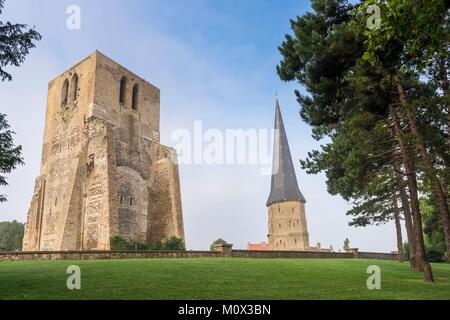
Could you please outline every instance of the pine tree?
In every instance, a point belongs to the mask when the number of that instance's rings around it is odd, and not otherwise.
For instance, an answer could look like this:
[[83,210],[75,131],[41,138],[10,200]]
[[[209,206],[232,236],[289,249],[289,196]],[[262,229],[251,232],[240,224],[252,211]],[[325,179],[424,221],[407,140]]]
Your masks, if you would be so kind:
[[[354,6],[343,0],[316,0],[311,3],[315,13],[308,13],[291,22],[294,36],[288,35],[280,48],[283,59],[277,69],[280,78],[287,81],[296,80],[307,89],[309,95],[303,95],[298,91],[294,92],[302,108],[300,113],[303,120],[312,126],[314,138],[318,140],[327,137],[328,143],[319,150],[313,151],[302,163],[309,173],[326,172],[328,189],[331,194],[340,194],[345,199],[355,201],[354,213],[361,223],[371,223],[393,217],[398,222],[396,211],[398,195],[401,201],[412,252],[411,268],[424,272],[425,281],[433,281],[431,266],[426,262],[418,192],[418,179],[424,179],[436,185],[432,170],[437,168],[435,161],[439,155],[423,149],[423,145],[430,141],[437,151],[439,146],[420,131],[441,131],[435,121],[420,124],[416,119],[420,111],[435,120],[440,119],[441,112],[434,114],[424,107],[438,98],[430,83],[420,82],[420,73],[401,65],[399,58],[403,47],[401,40],[395,39],[390,43],[386,43],[384,55],[378,55],[375,63],[371,62],[366,43],[370,35],[366,28],[366,18],[359,9],[367,2]],[[408,186],[408,195],[406,193],[404,177]],[[426,102],[418,92],[425,93]]]
[[[0,21],[0,81],[6,81],[4,80],[12,81],[12,76],[3,68],[10,66],[20,66],[25,60],[25,58],[28,54],[30,49],[35,47],[34,41],[38,41],[41,40],[41,35],[33,28],[27,30],[27,24],[18,24]],[[0,0],[0,16],[4,8],[5,0]]]

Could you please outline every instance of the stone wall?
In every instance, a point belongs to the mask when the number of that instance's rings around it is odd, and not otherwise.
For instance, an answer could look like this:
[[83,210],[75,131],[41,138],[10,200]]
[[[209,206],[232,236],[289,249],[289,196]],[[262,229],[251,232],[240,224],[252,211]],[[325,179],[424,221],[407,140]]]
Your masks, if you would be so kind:
[[317,252],[295,251],[260,251],[238,250],[233,250],[229,251],[189,251],[181,252],[159,251],[138,252],[128,251],[119,252],[103,251],[77,251],[55,252],[0,252],[0,261],[37,260],[84,260],[107,259],[153,259],[194,258],[219,258],[223,257],[234,258],[249,258],[270,259],[279,258],[302,259],[355,259],[353,258],[363,259],[396,260],[396,254],[359,252],[357,255],[349,252],[344,253],[334,252]]
[[397,260],[398,257],[397,254],[391,253],[384,253],[366,252],[358,252],[357,254],[359,259],[369,259],[388,260]]
[[40,260],[90,260],[113,259],[163,259],[186,258],[219,258],[224,256],[221,252],[200,251],[187,251],[183,252],[173,251],[153,251],[143,252],[123,251],[119,252],[103,251],[77,251],[55,252],[50,252],[0,252],[0,261]]
[[260,251],[238,250],[232,250],[232,257],[235,258],[288,258],[311,259],[335,259],[340,258],[347,259],[351,259],[355,257],[353,253],[324,252],[302,251]]

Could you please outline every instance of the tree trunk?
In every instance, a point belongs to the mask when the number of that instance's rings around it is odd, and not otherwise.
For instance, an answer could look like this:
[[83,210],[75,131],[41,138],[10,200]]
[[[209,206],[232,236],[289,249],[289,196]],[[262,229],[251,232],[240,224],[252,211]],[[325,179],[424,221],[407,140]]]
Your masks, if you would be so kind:
[[395,187],[394,186],[392,195],[393,197],[393,202],[394,214],[396,230],[397,240],[397,250],[398,261],[400,262],[404,262],[403,248],[403,244],[401,227],[399,210],[398,205],[397,192]]
[[[409,255],[409,261],[411,270],[417,270],[416,255],[416,241],[414,233],[414,229],[410,206],[408,196],[406,192],[405,183],[403,178],[403,174],[401,170],[400,164],[394,161],[393,168],[397,186],[400,194],[400,199],[402,204],[404,217],[405,217],[405,225],[407,233],[407,237],[410,250]],[[391,136],[395,141],[395,129],[390,130]]]
[[447,197],[445,193],[440,180],[434,171],[434,166],[424,144],[418,129],[410,107],[408,103],[401,83],[397,79],[397,88],[400,98],[401,104],[405,111],[409,127],[415,138],[415,144],[418,150],[427,174],[432,184],[434,193],[438,202],[441,221],[443,227],[446,244],[448,262],[450,262],[450,214],[447,201]]
[[411,209],[414,221],[414,230],[416,241],[416,255],[417,269],[424,272],[424,280],[427,282],[432,282],[433,278],[431,266],[429,264],[426,260],[422,227],[422,222],[417,191],[417,182],[416,178],[415,167],[407,151],[403,135],[400,124],[400,120],[394,106],[390,104],[389,109],[390,113],[393,118],[396,135],[404,162],[406,171],[411,202]]
[[410,250],[410,258],[409,256],[410,267],[413,271],[417,269],[416,256],[416,241],[414,233],[414,229],[410,206],[408,197],[406,192],[405,187],[404,181],[401,173],[400,172],[400,165],[395,163],[394,167],[397,184],[397,188],[399,189],[401,203],[402,203],[404,218],[405,216],[405,225],[407,233],[408,242]]
[[[402,204],[404,217],[405,217],[405,224],[410,252],[409,253],[409,261],[411,270],[417,270],[416,255],[416,241],[414,233],[414,229],[410,206],[408,196],[406,192],[405,183],[404,184],[403,174],[401,170],[400,164],[394,161],[393,168],[397,186],[400,194],[400,199]],[[392,124],[393,127],[391,128],[390,133],[393,140],[395,140],[395,133],[394,124]]]

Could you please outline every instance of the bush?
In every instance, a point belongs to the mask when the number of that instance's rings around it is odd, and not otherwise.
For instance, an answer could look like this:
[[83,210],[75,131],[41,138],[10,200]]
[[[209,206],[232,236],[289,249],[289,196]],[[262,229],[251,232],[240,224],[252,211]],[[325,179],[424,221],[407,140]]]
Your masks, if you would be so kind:
[[111,237],[111,250],[116,251],[127,250],[127,247],[129,244],[125,239],[118,235]]
[[129,242],[123,238],[119,234],[111,238],[111,250],[114,251],[162,251],[166,250],[171,251],[184,251],[185,249],[184,241],[181,239],[176,237],[172,237],[163,243],[159,241],[151,243],[145,243]]
[[405,242],[403,245],[404,260],[407,261],[409,261],[410,257],[410,248],[409,243]]
[[426,252],[425,253],[427,261],[432,262],[442,262],[444,258],[444,254],[442,251],[434,249],[435,248],[426,248]]
[[[426,245],[425,249],[425,253],[426,259],[429,262],[441,262],[443,261],[445,257],[445,253],[443,251],[440,247],[437,248],[433,246]],[[410,247],[408,243],[404,243],[403,247],[404,255],[404,259],[409,262],[410,254]]]
[[210,249],[210,251],[213,251],[214,246],[217,245],[222,244],[227,245],[228,243],[224,240],[221,238],[220,238],[216,240],[211,244]]
[[185,245],[183,240],[179,238],[175,237],[172,237],[163,243],[163,246],[164,250],[177,251],[184,251],[185,249]]
[[7,251],[20,251],[22,248],[22,242],[24,234],[24,224],[20,223],[15,220],[9,222],[0,222],[0,247]]

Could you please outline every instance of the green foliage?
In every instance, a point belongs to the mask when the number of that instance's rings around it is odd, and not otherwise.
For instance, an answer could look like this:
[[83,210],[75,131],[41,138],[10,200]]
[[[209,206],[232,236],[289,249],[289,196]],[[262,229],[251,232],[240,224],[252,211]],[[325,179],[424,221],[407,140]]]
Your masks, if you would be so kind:
[[[22,24],[13,24],[9,22],[0,21],[0,81],[11,81],[12,77],[4,68],[10,66],[20,66],[25,60],[25,58],[28,54],[30,49],[35,47],[34,41],[40,41],[41,35],[33,29],[26,30],[28,25]],[[23,165],[23,160],[21,156],[21,146],[14,146],[12,136],[15,133],[10,130],[6,119],[6,115],[0,113],[0,186],[6,186],[7,184],[4,174],[9,173],[19,165]],[[0,0],[0,16],[4,8],[4,0]],[[0,193],[0,202],[6,201],[6,196]]]
[[350,242],[348,238],[347,237],[344,241],[344,245],[343,248],[346,252],[347,251],[350,249]]
[[[396,182],[394,178],[394,163],[404,170],[398,144],[391,131],[392,123],[389,113],[389,105],[399,105],[394,79],[398,79],[405,90],[406,98],[411,105],[421,136],[414,136],[404,129],[406,145],[411,145],[420,139],[428,148],[431,159],[436,166],[432,173],[415,158],[418,170],[417,175],[423,192],[430,193],[430,174],[439,174],[443,181],[450,181],[450,157],[447,145],[448,98],[442,96],[441,86],[442,74],[438,72],[442,66],[448,73],[448,10],[442,10],[442,1],[433,0],[429,9],[430,2],[423,0],[364,0],[355,6],[344,0],[312,0],[313,10],[291,21],[292,35],[287,35],[279,50],[283,58],[277,68],[278,76],[285,81],[297,81],[306,89],[307,94],[295,91],[302,119],[311,126],[313,138],[324,141],[320,149],[309,152],[307,158],[301,161],[302,166],[309,174],[326,173],[329,194],[338,194],[354,205],[346,214],[352,218],[350,225],[361,226],[386,223],[394,218],[393,196],[396,191]],[[373,4],[379,5],[382,13],[382,29],[367,29],[366,7]],[[408,124],[400,113],[401,126],[406,129]],[[425,70],[430,77],[423,77]]]
[[410,257],[410,248],[409,243],[405,242],[403,245],[404,260],[407,261],[409,261]]
[[123,250],[129,245],[128,243],[125,239],[118,235],[111,237],[111,249],[114,251],[118,251]]
[[[9,173],[19,165],[23,165],[23,159],[21,155],[22,150],[22,146],[14,146],[12,135],[15,133],[11,131],[8,123],[6,119],[6,115],[0,113],[0,186],[4,186],[8,185],[6,177],[2,174]],[[1,194],[0,195],[0,202],[6,201],[6,196]]]
[[174,236],[170,238],[163,243],[163,247],[165,250],[176,251],[184,251],[185,249],[185,245],[183,240],[177,237],[174,237]]
[[210,249],[210,251],[214,251],[213,250],[214,245],[227,245],[228,243],[224,240],[221,238],[220,238],[216,240],[211,244]]
[[22,243],[24,232],[24,224],[14,220],[10,222],[0,222],[0,247],[4,248],[7,251],[20,251],[22,248]]
[[[427,67],[428,62],[436,55],[441,56],[448,56],[449,33],[448,30],[448,5],[445,0],[364,0],[359,10],[364,10],[371,5],[376,5],[381,9],[382,17],[382,22],[379,29],[367,29],[366,33],[367,39],[365,43],[367,50],[364,55],[365,59],[373,64],[380,63],[380,56],[383,60],[387,58],[402,59],[404,63],[414,63],[418,70],[422,70]],[[395,45],[399,50],[397,51],[391,50]]]
[[432,262],[443,262],[444,256],[446,255],[442,251],[441,249],[430,247],[427,246],[425,249],[425,254],[427,261]]
[[425,253],[428,261],[435,262],[441,262],[445,258],[446,252],[446,247],[444,235],[442,225],[439,216],[439,212],[435,201],[431,198],[433,197],[425,196],[420,199],[420,205],[423,218],[423,225],[425,245]]
[[184,251],[185,249],[184,241],[181,239],[176,237],[172,237],[167,240],[163,242],[141,243],[133,242],[129,242],[120,236],[116,235],[111,238],[111,247],[112,251]]
[[[20,66],[25,61],[25,57],[29,54],[29,50],[35,47],[35,41],[41,40],[41,35],[33,28],[27,30],[28,26],[25,24],[14,24],[10,22],[6,22],[0,21],[0,80],[3,81],[7,80],[11,81],[13,76],[4,70],[5,67],[10,66]],[[0,14],[2,14],[5,0],[0,0]]]

